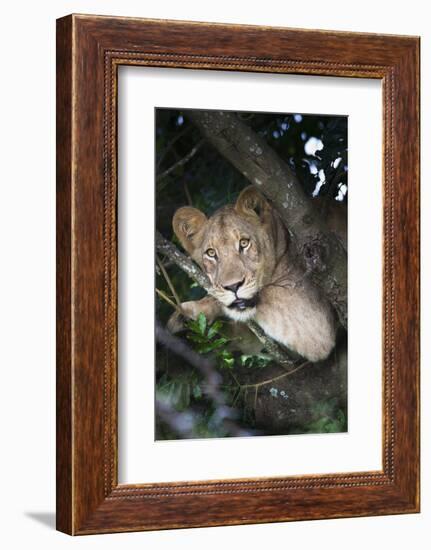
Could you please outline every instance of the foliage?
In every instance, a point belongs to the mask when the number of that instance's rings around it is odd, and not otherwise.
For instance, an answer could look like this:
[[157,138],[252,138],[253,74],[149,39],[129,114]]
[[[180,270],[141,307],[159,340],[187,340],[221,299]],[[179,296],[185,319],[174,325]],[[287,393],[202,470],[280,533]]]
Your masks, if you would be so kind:
[[262,369],[268,366],[268,365],[272,360],[271,356],[263,353],[260,353],[251,355],[247,354],[241,354],[240,360],[242,365],[248,368],[255,368]]
[[232,368],[234,364],[234,358],[232,353],[226,348],[226,344],[231,340],[222,334],[223,322],[217,319],[212,325],[208,326],[206,318],[204,314],[200,313],[197,320],[190,320],[186,323],[189,330],[186,336],[192,343],[195,350],[202,354],[207,354],[211,352],[215,356],[219,368]]
[[343,409],[339,408],[339,403],[337,399],[332,398],[326,400],[318,401],[313,407],[314,420],[306,425],[297,429],[297,433],[338,433],[347,431],[347,418],[346,413]]

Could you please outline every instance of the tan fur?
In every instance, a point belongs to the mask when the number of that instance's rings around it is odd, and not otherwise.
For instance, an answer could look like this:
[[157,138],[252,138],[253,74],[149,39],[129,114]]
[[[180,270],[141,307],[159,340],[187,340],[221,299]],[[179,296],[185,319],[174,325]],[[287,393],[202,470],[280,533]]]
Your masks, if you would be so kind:
[[[201,301],[182,303],[184,314],[195,319],[202,310],[210,321],[223,314],[236,321],[255,320],[270,337],[311,361],[324,360],[335,346],[335,319],[329,303],[310,282],[302,277],[289,258],[288,235],[278,214],[254,187],[248,187],[240,195],[236,204],[223,207],[208,218],[200,211],[191,207],[179,208],[173,218],[174,231],[184,248],[208,276],[213,287],[213,297],[208,296]],[[170,328],[175,330],[177,317],[170,321]],[[249,244],[244,248],[240,247],[240,242]]]

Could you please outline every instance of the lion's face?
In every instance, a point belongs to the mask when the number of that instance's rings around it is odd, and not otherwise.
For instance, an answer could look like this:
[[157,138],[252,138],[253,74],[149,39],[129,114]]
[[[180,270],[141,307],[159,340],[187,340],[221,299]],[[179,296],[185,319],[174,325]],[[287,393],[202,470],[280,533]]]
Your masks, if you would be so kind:
[[196,262],[201,266],[209,278],[213,287],[212,295],[223,304],[225,313],[233,319],[245,321],[254,315],[259,298],[259,291],[271,281],[279,249],[285,250],[285,234],[275,213],[267,201],[252,186],[242,192],[236,204],[223,207],[208,219],[201,211],[191,207],[180,208],[174,215],[173,228],[182,245]]

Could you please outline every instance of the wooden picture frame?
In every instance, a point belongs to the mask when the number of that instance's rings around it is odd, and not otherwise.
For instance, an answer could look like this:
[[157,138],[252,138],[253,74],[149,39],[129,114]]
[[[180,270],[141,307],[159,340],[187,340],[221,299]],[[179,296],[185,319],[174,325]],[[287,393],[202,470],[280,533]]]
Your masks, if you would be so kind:
[[[107,17],[72,15],[57,20],[57,529],[69,534],[81,534],[253,523],[419,512],[419,38],[413,37]],[[334,76],[381,79],[383,86],[384,140],[383,391],[383,469],[378,471],[252,479],[133,485],[118,485],[117,468],[117,270],[116,237],[117,67],[123,65]]]

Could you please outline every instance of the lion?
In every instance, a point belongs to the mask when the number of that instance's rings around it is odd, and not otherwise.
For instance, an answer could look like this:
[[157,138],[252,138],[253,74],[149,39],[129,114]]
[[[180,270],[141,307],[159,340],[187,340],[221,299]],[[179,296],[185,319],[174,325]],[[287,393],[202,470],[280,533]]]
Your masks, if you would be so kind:
[[[174,232],[185,250],[207,275],[212,286],[211,294],[198,301],[189,301],[181,304],[183,315],[195,320],[202,311],[210,323],[221,315],[238,322],[255,321],[269,337],[313,363],[326,359],[335,346],[336,328],[335,315],[329,302],[295,264],[289,249],[289,235],[278,213],[255,187],[249,186],[241,192],[235,204],[222,207],[209,218],[200,210],[189,206],[181,207],[175,212],[172,223]],[[174,332],[179,329],[179,314],[175,313],[169,321],[168,328]]]

